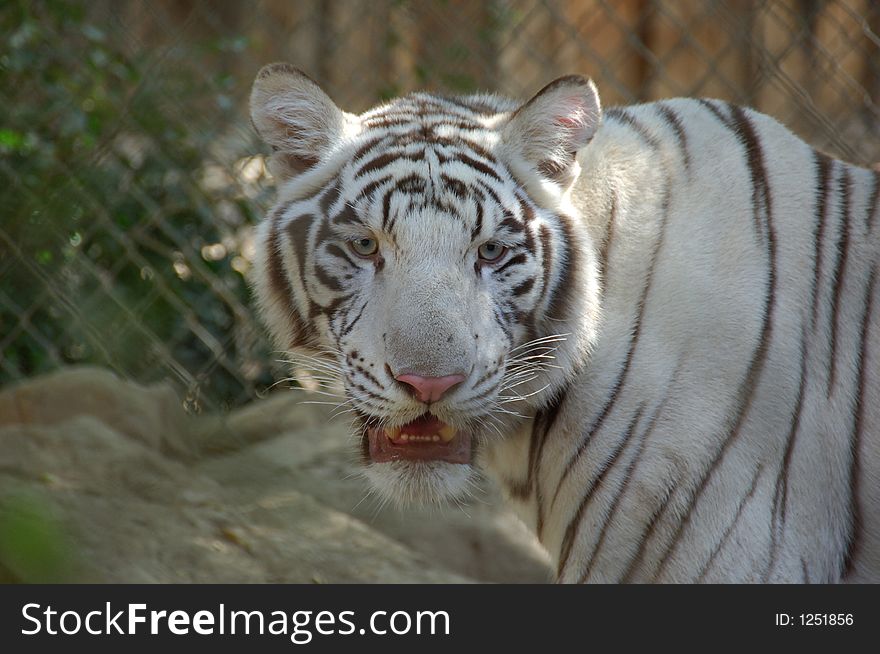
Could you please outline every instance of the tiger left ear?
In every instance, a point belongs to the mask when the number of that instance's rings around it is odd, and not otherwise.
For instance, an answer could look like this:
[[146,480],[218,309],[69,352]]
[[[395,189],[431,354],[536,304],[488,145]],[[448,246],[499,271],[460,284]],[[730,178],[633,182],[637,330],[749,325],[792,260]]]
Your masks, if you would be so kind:
[[250,98],[250,107],[252,122],[258,133],[273,149],[274,153],[268,162],[274,176],[283,180],[302,173],[327,158],[357,126],[357,117],[342,111],[318,85],[303,72],[286,63],[274,63],[263,67],[254,81]]
[[502,130],[502,139],[513,156],[522,160],[532,169],[542,176],[567,188],[574,180],[576,154],[592,140],[601,119],[601,109],[598,92],[590,79],[577,75],[571,75],[557,79],[546,86],[531,99],[515,111]]

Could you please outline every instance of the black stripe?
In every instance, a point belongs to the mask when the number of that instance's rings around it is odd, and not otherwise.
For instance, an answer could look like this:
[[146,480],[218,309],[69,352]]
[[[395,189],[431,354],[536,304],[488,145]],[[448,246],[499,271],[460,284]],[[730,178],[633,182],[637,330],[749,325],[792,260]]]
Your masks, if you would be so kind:
[[[655,410],[641,436],[636,450],[623,476],[623,482],[620,486],[610,507],[605,513],[598,538],[589,559],[585,570],[579,579],[579,583],[585,583],[591,574],[594,564],[607,536],[609,529],[619,508],[622,499],[628,489],[634,471],[640,462],[647,441],[655,426],[657,419],[661,414],[670,396],[668,393]],[[675,384],[675,374],[670,382],[669,387]]]
[[460,120],[447,116],[433,116],[428,120],[420,122],[420,130],[435,133],[438,128],[450,128],[454,130],[467,131],[486,131],[484,126],[467,119]]
[[424,149],[413,153],[407,153],[403,151],[396,151],[385,152],[368,161],[357,170],[354,175],[354,180],[385,167],[394,162],[400,160],[419,161],[423,161],[425,154]]
[[[437,157],[440,163],[445,163],[457,157],[461,150],[465,149],[484,160],[494,164],[496,160],[492,155],[477,143],[460,134],[453,138],[445,137],[429,133],[408,132],[396,136],[393,142],[397,146],[404,146],[417,143],[430,148]],[[445,154],[439,151],[440,148],[448,148],[449,152]]]
[[688,503],[686,511],[679,524],[654,576],[654,581],[661,576],[692,517],[694,509],[708,482],[724,458],[730,446],[736,439],[750,409],[767,358],[772,332],[776,290],[776,236],[773,222],[772,199],[763,163],[763,153],[751,122],[740,107],[731,106],[731,129],[743,145],[751,171],[750,175],[754,187],[752,196],[755,212],[764,209],[767,234],[766,242],[768,266],[768,278],[760,336],[745,377],[738,390],[737,414],[712,462],[702,476]]
[[[672,469],[673,476],[667,479],[664,488],[664,493],[658,496],[659,502],[653,511],[639,540],[639,546],[636,552],[629,560],[623,570],[623,575],[619,578],[620,583],[630,583],[644,556],[647,545],[657,527],[662,512],[667,508],[668,500],[671,492],[678,487],[682,474],[681,470]],[[667,401],[674,396],[677,388],[677,381],[686,360],[682,358],[678,363],[669,381],[666,385],[667,393],[663,401],[653,417],[647,436],[652,433],[658,419]]]
[[539,231],[539,236],[541,247],[542,286],[540,296],[536,305],[541,306],[549,292],[550,278],[554,257],[551,241],[551,234],[549,229],[546,225],[542,224]]
[[660,142],[644,125],[624,109],[616,107],[608,110],[605,114],[605,118],[609,118],[629,127],[635,131],[645,143],[649,145],[654,150],[660,149]]
[[598,269],[603,288],[603,293],[608,283],[608,263],[610,250],[615,231],[615,226],[617,215],[617,194],[612,192],[608,223],[605,238],[599,253],[598,265]]
[[527,230],[524,224],[514,217],[509,215],[499,223],[498,228],[505,228],[514,233],[519,234]]
[[458,97],[440,96],[444,101],[472,112],[482,115],[495,115],[500,111],[488,104],[468,103],[464,98]]
[[390,204],[392,196],[396,190],[393,186],[392,188],[386,189],[382,198],[382,229],[387,232],[388,224],[390,220]]
[[815,331],[817,325],[819,302],[818,302],[824,255],[823,249],[825,228],[828,206],[828,198],[832,167],[832,160],[818,151],[814,151],[814,160],[817,171],[816,226],[813,237],[815,248],[815,256],[814,275],[812,287],[812,317],[811,328]]
[[[478,143],[470,140],[461,135],[457,140],[451,141],[447,139],[438,139],[438,142],[449,145],[468,148],[474,154],[485,161],[493,165],[497,164],[497,158],[488,150]],[[434,145],[434,140],[431,145]],[[481,125],[480,129],[483,129]]]
[[457,153],[453,158],[458,161],[467,165],[500,183],[504,182],[500,175],[492,168],[487,164],[480,161],[463,153]]
[[356,317],[350,321],[343,329],[340,335],[340,339],[345,337],[351,332],[353,328],[361,318],[366,307],[368,303],[367,301],[362,305]]
[[356,267],[356,265],[352,259],[346,254],[344,250],[337,245],[332,243],[326,246],[325,250],[328,254],[344,261],[351,267]]
[[[555,214],[558,224],[563,234],[556,241],[560,247],[556,255],[557,267],[559,271],[557,281],[550,290],[546,302],[546,317],[552,320],[563,320],[568,317],[566,310],[570,305],[575,286],[576,272],[580,269],[579,250],[575,247],[573,230],[567,218],[561,214]],[[547,294],[547,289],[542,289],[542,294]]]
[[[526,225],[526,228],[523,232],[524,241],[520,245],[532,255],[537,258],[536,242],[533,225]],[[541,229],[545,229],[545,225],[541,224]]]
[[[414,98],[414,103],[419,116],[421,117],[427,115],[427,112],[433,110],[438,114],[461,118],[474,121],[478,119],[472,114],[475,113],[466,106],[454,102],[447,97],[442,95],[432,95]],[[458,109],[465,108],[463,112]]]
[[330,321],[335,320],[336,316],[335,315],[343,304],[352,298],[353,294],[350,293],[333,299],[329,304],[325,306],[315,303],[311,305],[310,317],[314,317],[320,314],[327,316]]
[[[358,194],[359,198],[366,198],[371,197],[374,191],[379,187],[392,180],[393,176],[390,174],[374,180],[363,187]],[[343,211],[350,209],[352,205],[346,204],[346,207]]]
[[505,319],[503,312],[499,307],[495,306],[493,309],[493,316],[496,322],[501,328],[508,340],[511,341],[513,340],[513,336],[511,331]]
[[564,391],[551,400],[548,404],[539,414],[542,419],[541,423],[543,427],[540,441],[534,444],[534,451],[530,448],[529,471],[530,485],[534,484],[536,505],[536,532],[538,539],[542,542],[544,523],[544,499],[539,470],[544,444],[550,432],[554,427],[558,418],[562,414],[568,394]]
[[675,134],[685,168],[689,173],[691,164],[690,155],[685,130],[676,112],[665,104],[661,102],[656,105],[658,110]]
[[467,196],[467,185],[462,181],[441,172],[440,177],[441,180],[451,193],[461,200],[465,199]]
[[709,100],[701,98],[697,101],[711,112],[723,125],[729,129],[732,129],[732,123],[730,118],[724,115],[721,111],[715,104],[715,103]]
[[474,181],[481,190],[492,199],[495,204],[499,206],[504,206],[500,199],[496,192],[486,182],[481,179],[475,179]]
[[581,439],[574,453],[566,463],[555,491],[551,506],[553,506],[564,484],[595,434],[601,427],[617,401],[620,392],[626,384],[634,355],[641,333],[644,317],[645,306],[652,286],[655,271],[659,256],[665,237],[668,214],[670,191],[667,186],[664,197],[659,235],[656,241],[652,252],[650,264],[640,299],[636,308],[636,314],[626,356],[617,377],[612,384],[609,394],[597,416],[592,422]]
[[[530,439],[527,468],[527,476],[524,482],[515,483],[511,484],[511,494],[520,499],[527,499],[536,487],[537,479],[537,466],[538,454],[543,447],[545,439],[556,420],[566,396],[564,392],[553,398],[544,409],[539,409],[534,416],[530,433]],[[542,530],[542,519],[540,515],[540,502],[538,502],[538,523],[535,531],[540,534]]]
[[536,213],[529,200],[517,192],[516,197],[521,210],[524,223],[529,224],[535,219]]
[[[496,368],[488,371],[475,382],[472,387],[472,391],[478,389],[483,383],[499,374],[501,368]],[[469,403],[473,398],[467,402]]]
[[273,219],[273,223],[268,240],[267,265],[267,275],[271,291],[282,306],[290,324],[291,340],[287,347],[292,348],[302,344],[304,327],[296,309],[293,299],[293,291],[285,271],[281,251],[282,244],[280,232],[277,227],[277,215],[284,213],[282,208]]
[[314,315],[315,307],[313,300],[308,295],[308,288],[305,282],[306,276],[305,271],[307,255],[309,250],[308,243],[308,235],[312,225],[316,218],[313,214],[303,214],[288,222],[285,229],[293,246],[297,261],[299,276],[306,294],[309,307],[309,316]]
[[527,255],[523,253],[520,253],[512,257],[501,266],[495,270],[495,274],[501,273],[509,267],[525,263],[528,259]]
[[356,151],[352,157],[352,162],[357,162],[373,148],[388,137],[385,135],[381,135],[367,141]]
[[380,400],[384,403],[387,402],[384,397],[375,393],[371,391],[361,384],[354,381],[353,377],[346,375],[346,378],[349,383],[350,387],[351,387],[359,391],[365,395],[369,398],[375,400]]
[[333,205],[338,200],[341,191],[340,188],[341,182],[338,175],[330,184],[320,198],[319,205],[323,216],[328,216]]
[[414,173],[395,181],[393,187],[387,190],[383,196],[382,205],[382,230],[388,234],[392,234],[399,214],[407,212],[398,212],[395,216],[391,217],[390,206],[391,198],[395,192],[399,192],[414,195],[424,195],[427,190],[427,182],[421,175]]
[[332,217],[330,220],[334,225],[358,223],[362,222],[356,211],[352,205],[348,203],[345,203],[339,213]]
[[850,531],[847,541],[847,547],[843,561],[842,576],[851,572],[858,549],[862,525],[862,513],[858,498],[861,471],[860,454],[864,433],[865,393],[868,383],[866,361],[869,355],[867,348],[870,333],[877,269],[873,268],[867,286],[864,301],[865,309],[861,324],[858,363],[858,382],[855,406],[855,414],[851,438],[851,454],[849,480],[850,494],[849,508],[850,518]]
[[839,324],[839,314],[842,291],[843,280],[846,270],[849,246],[851,182],[847,166],[843,165],[838,192],[841,196],[840,205],[841,226],[837,246],[837,256],[834,275],[834,288],[832,296],[832,308],[830,320],[831,324],[829,374],[828,378],[827,395],[829,400],[837,377],[837,356],[836,358]]
[[762,149],[752,126],[741,107],[731,106],[731,114],[732,128],[743,146],[747,155],[748,167],[752,188],[753,219],[757,235],[763,237],[762,215],[768,204],[768,182],[764,166]]
[[329,271],[319,264],[317,262],[314,267],[317,278],[321,284],[330,289],[337,292],[342,290],[342,286],[339,280],[332,276]]
[[668,479],[666,485],[666,493],[664,501],[657,506],[652,513],[643,532],[639,541],[639,546],[636,552],[630,559],[620,580],[621,583],[631,583],[634,579],[635,574],[643,560],[647,549],[647,546],[660,522],[660,518],[665,512],[669,504],[669,496],[674,489],[678,488],[681,478],[681,473]]
[[789,471],[797,435],[799,431],[805,391],[807,374],[807,360],[806,325],[802,330],[800,351],[801,360],[798,392],[782,461],[777,479],[773,502],[771,508],[771,542],[767,568],[763,576],[765,584],[769,579],[775,566],[780,540],[784,531],[787,515],[789,480]]
[[385,129],[391,127],[403,126],[403,125],[415,127],[416,123],[416,119],[412,116],[408,115],[397,117],[389,116],[370,119],[363,121],[362,125],[366,130],[381,129]]
[[[461,404],[457,405],[457,408],[463,411],[471,409],[480,406],[484,403],[479,401],[484,399],[491,394],[495,392],[497,388],[497,383],[489,386],[478,394],[470,397],[467,404]],[[499,371],[495,370],[495,376],[499,375]]]
[[418,117],[415,111],[415,107],[409,106],[402,104],[396,104],[391,106],[385,107],[377,111],[370,112],[362,119],[361,124],[369,127],[372,123],[388,119],[396,120],[397,119],[406,119],[411,122],[416,121]]
[[639,408],[630,422],[624,434],[614,449],[603,461],[599,468],[599,472],[591,481],[572,519],[566,529],[561,546],[557,573],[557,577],[561,578],[566,568],[580,524],[583,520],[585,512],[597,488],[601,485],[607,474],[616,464],[623,450],[630,442],[636,426],[644,410],[644,403]]
[[518,297],[527,293],[531,290],[534,284],[534,278],[530,278],[515,287],[512,292],[514,296]]
[[378,388],[382,388],[382,383],[373,375],[366,369],[360,365],[354,364],[354,368],[356,372],[361,374]]
[[696,583],[703,583],[708,572],[724,545],[732,534],[733,530],[738,523],[742,515],[744,509],[749,500],[753,497],[757,487],[757,482],[764,465],[758,465],[749,490],[745,496],[741,499],[734,517],[731,522],[725,530],[721,538],[705,563],[697,577]]
[[418,194],[423,194],[427,192],[428,181],[421,175],[417,173],[413,173],[401,178],[395,182],[395,188],[403,193]]
[[483,203],[485,196],[483,193],[475,189],[474,192],[477,197],[474,201],[475,211],[475,223],[471,233],[471,239],[476,240],[482,230],[483,220]]

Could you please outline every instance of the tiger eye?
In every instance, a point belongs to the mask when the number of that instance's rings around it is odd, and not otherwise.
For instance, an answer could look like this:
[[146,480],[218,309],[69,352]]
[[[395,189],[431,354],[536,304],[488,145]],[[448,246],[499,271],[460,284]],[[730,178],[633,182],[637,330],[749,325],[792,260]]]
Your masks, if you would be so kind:
[[507,248],[496,242],[487,242],[478,248],[478,255],[481,260],[485,262],[490,263],[497,261],[507,252]]
[[365,237],[354,240],[349,243],[350,247],[354,253],[361,257],[370,257],[374,255],[378,252],[378,242],[372,238]]

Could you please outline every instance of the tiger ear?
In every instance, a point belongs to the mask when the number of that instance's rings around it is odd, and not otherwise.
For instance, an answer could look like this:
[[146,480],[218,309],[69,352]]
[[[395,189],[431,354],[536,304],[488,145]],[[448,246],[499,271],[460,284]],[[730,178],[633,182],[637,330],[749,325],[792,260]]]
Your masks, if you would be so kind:
[[513,156],[525,161],[528,167],[564,187],[568,187],[575,179],[575,155],[591,141],[601,120],[601,108],[598,93],[592,80],[579,75],[571,75],[556,79],[542,89],[530,100],[516,110],[503,128],[502,139]]
[[273,63],[265,66],[260,70],[253,84],[250,99],[251,118],[256,130],[266,143],[276,152],[269,160],[269,167],[274,176],[283,180],[303,172],[317,164],[334,151],[352,125],[357,122],[357,117],[343,112],[315,82],[300,70],[287,63]]

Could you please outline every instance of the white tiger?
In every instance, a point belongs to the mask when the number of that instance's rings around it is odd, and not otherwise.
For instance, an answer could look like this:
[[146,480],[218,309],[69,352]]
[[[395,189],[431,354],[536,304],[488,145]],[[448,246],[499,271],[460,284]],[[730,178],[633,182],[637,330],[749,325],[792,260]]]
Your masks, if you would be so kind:
[[446,97],[416,92],[358,115],[342,112],[310,78],[287,64],[272,64],[259,72],[251,96],[252,123],[274,150],[270,165],[278,183],[278,205],[260,226],[253,284],[259,307],[277,344],[319,372],[341,375],[349,408],[357,415],[366,475],[379,494],[400,501],[443,501],[466,495],[479,468],[498,480],[519,513],[557,562],[561,582],[803,582],[880,581],[880,323],[878,173],[833,160],[815,151],[767,116],[719,101],[678,99],[602,111],[594,84],[580,76],[560,77],[523,105],[493,96]]

